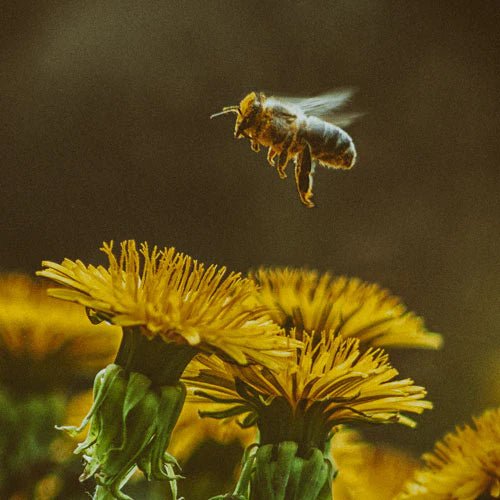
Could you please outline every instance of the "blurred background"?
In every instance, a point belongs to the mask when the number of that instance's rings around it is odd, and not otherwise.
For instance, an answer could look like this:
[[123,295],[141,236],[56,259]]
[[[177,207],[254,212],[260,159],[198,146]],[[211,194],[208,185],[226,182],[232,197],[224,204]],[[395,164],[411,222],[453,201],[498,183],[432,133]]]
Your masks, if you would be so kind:
[[[273,2],[171,2],[106,0],[57,2],[3,1],[0,19],[0,238],[0,271],[35,272],[43,259],[81,258],[84,262],[104,263],[99,248],[103,240],[132,238],[163,246],[173,246],[203,261],[218,263],[243,272],[261,265],[304,266],[378,282],[403,298],[410,309],[423,316],[429,329],[444,334],[445,346],[441,352],[393,352],[391,358],[402,374],[427,387],[436,409],[420,417],[417,431],[388,427],[365,430],[367,436],[420,453],[431,448],[436,438],[488,407],[500,404],[499,288],[499,194],[500,124],[498,98],[500,59],[499,2],[373,2],[369,0]],[[287,95],[313,95],[342,85],[358,88],[350,109],[367,113],[348,129],[358,149],[358,164],[349,172],[318,170],[315,179],[315,209],[307,209],[299,202],[292,175],[284,182],[266,163],[265,153],[253,154],[247,141],[232,140],[233,116],[210,121],[208,115],[237,102],[252,89]]]

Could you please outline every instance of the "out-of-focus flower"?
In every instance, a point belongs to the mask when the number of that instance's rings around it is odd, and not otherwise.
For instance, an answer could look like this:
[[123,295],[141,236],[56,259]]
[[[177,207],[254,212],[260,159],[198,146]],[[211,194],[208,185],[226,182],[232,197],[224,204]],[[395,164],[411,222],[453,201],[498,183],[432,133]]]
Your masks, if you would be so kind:
[[121,329],[104,324],[93,328],[81,308],[73,304],[64,303],[48,296],[46,287],[36,283],[27,276],[20,274],[0,275],[0,382],[3,387],[8,386],[19,392],[53,391],[57,388],[66,391],[70,388],[93,378],[96,370],[100,369],[112,360],[117,351],[120,339]]
[[492,498],[500,498],[500,409],[486,411],[479,417],[473,418],[474,426],[467,425],[456,428],[455,432],[447,434],[442,441],[437,442],[433,453],[427,453],[422,456],[426,466],[416,472],[412,481],[406,484],[404,491],[397,499],[434,500],[471,500],[476,499],[484,495],[488,495]]
[[339,472],[333,484],[333,500],[390,500],[402,490],[403,485],[418,467],[418,461],[398,450],[385,446],[371,444],[363,441],[357,432],[349,429],[341,428],[333,435],[331,451]]
[[[411,426],[416,425],[403,412],[421,413],[426,409],[432,408],[432,404],[424,399],[426,392],[424,388],[414,385],[411,379],[394,380],[398,373],[388,362],[388,357],[382,350],[370,348],[364,352],[359,352],[359,340],[324,332],[310,335],[305,331],[300,333],[305,345],[296,352],[293,363],[283,370],[274,372],[259,366],[233,366],[215,357],[201,357],[193,363],[185,376],[193,393],[193,399],[201,404],[205,400],[206,408],[199,414],[216,418],[243,417],[240,423],[244,428],[257,424],[260,432],[259,448],[248,458],[254,465],[251,486],[255,498],[268,498],[278,490],[292,498],[324,498],[325,492],[330,492],[333,469],[325,452],[332,429],[342,423],[358,421],[381,423],[397,422]],[[293,329],[289,334],[293,339],[297,333]],[[241,487],[237,494],[246,494]],[[302,497],[307,489],[309,497]],[[299,471],[310,471],[300,476]]]
[[443,341],[439,334],[429,332],[425,327],[422,318],[407,310],[400,300],[376,284],[367,283],[356,278],[334,277],[328,273],[321,275],[314,271],[300,269],[280,268],[268,269],[262,268],[250,275],[260,287],[256,296],[258,303],[273,309],[273,319],[280,325],[310,332],[314,331],[333,330],[345,337],[354,337],[359,339],[362,344],[380,347],[412,347],[438,349]]
[[62,421],[70,400],[81,391],[89,388],[95,371],[110,362],[115,354],[119,344],[120,332],[118,328],[106,325],[93,328],[81,308],[73,304],[65,304],[47,296],[46,288],[23,274],[0,275],[0,454],[2,461],[0,476],[0,498],[16,497],[43,498],[47,491],[55,491],[60,485],[51,472],[58,466],[59,460],[54,459],[53,451],[57,433],[54,426]]
[[123,327],[123,337],[115,362],[97,374],[94,386],[94,404],[78,428],[66,428],[75,435],[89,422],[90,428],[86,440],[78,446],[75,453],[82,453],[86,464],[82,480],[92,476],[97,480],[96,500],[109,494],[122,499],[129,498],[120,491],[137,466],[148,479],[169,480],[176,497],[174,468],[178,464],[172,455],[165,452],[173,429],[184,404],[185,388],[179,378],[192,358],[201,351],[216,353],[232,363],[259,363],[275,370],[285,365],[298,341],[279,335],[280,327],[272,322],[265,306],[257,306],[248,299],[255,294],[255,286],[252,281],[213,265],[207,268],[190,257],[176,252],[173,248],[151,249],[144,242],[138,252],[134,240],[122,242],[120,256],[114,256],[112,243],[104,245],[102,249],[109,259],[109,267],[85,265],[80,261],[65,260],[60,264],[44,262],[45,269],[37,273],[63,286],[49,291],[53,296],[85,306],[91,319],[96,322],[105,321]]

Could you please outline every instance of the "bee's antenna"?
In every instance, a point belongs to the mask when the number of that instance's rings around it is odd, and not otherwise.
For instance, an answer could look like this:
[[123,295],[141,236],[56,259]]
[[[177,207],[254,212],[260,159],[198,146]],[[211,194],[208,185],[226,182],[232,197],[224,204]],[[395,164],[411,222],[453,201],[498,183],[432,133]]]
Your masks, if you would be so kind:
[[239,107],[235,105],[235,106],[224,107],[222,111],[211,115],[210,118],[211,119],[215,117],[230,113],[233,113],[240,114]]

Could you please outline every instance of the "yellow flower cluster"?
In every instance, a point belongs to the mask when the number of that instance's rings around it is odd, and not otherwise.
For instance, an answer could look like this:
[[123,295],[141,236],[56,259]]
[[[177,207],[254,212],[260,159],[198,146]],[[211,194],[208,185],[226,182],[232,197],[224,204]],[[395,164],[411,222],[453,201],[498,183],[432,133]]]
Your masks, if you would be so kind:
[[[392,367],[383,347],[440,348],[441,335],[427,331],[422,319],[406,309],[400,300],[375,284],[298,269],[261,269],[246,278],[213,265],[207,266],[174,249],[140,246],[131,240],[122,242],[117,255],[111,242],[101,247],[108,260],[108,266],[95,266],[67,259],[60,264],[46,261],[38,274],[62,286],[48,291],[52,296],[84,306],[93,323],[107,322],[123,328],[124,335],[115,363],[102,372],[96,383],[95,403],[84,421],[92,420],[91,435],[111,436],[110,452],[88,438],[78,448],[87,462],[85,477],[96,473],[100,488],[117,496],[136,466],[152,479],[171,479],[175,462],[170,454],[160,455],[166,444],[182,461],[206,436],[220,442],[236,439],[246,445],[253,441],[258,426],[258,447],[246,455],[243,471],[254,470],[252,463],[260,464],[250,476],[244,471],[235,496],[253,491],[269,495],[275,480],[264,479],[274,466],[273,449],[279,454],[282,468],[313,469],[318,492],[329,492],[334,470],[324,449],[337,426],[348,422],[399,423],[412,427],[416,424],[407,414],[419,414],[433,406],[426,398],[426,390],[407,378],[398,379],[398,371]],[[143,391],[145,404],[156,395],[158,388],[166,394],[153,411],[146,411],[159,427],[154,441],[132,441],[143,428],[143,418],[116,435],[114,416],[143,411],[143,405],[131,406],[128,391]],[[299,492],[308,487],[305,481],[280,484],[279,489]],[[107,411],[107,383],[119,402],[111,413]],[[377,461],[374,450],[367,445],[363,449],[366,468]],[[184,383],[190,396],[170,439],[170,434],[183,404]],[[110,460],[110,453],[123,448],[129,451]],[[200,420],[198,414],[224,420],[221,424],[209,419]],[[345,465],[344,484],[349,483],[349,465]],[[350,482],[349,492],[360,492]],[[167,422],[162,415],[166,409],[170,416]],[[123,444],[114,435],[127,437]],[[102,426],[104,413],[110,418]]]

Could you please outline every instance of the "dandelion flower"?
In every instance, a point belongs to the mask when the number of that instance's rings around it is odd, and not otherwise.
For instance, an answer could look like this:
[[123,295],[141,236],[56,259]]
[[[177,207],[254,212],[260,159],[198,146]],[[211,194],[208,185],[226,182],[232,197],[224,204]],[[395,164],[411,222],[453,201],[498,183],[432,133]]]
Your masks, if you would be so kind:
[[334,277],[328,273],[320,275],[315,271],[299,269],[282,268],[268,269],[262,268],[250,275],[260,287],[257,296],[258,303],[273,309],[273,319],[284,327],[295,327],[299,330],[314,331],[333,330],[346,337],[357,337],[362,344],[380,347],[413,347],[438,349],[443,341],[440,335],[426,330],[422,319],[406,309],[400,300],[378,285],[364,282],[356,278]]
[[450,499],[465,500],[472,500],[478,498],[482,495],[488,495],[492,498],[500,498],[500,409],[486,411],[479,417],[473,418],[474,426],[467,425],[456,428],[455,432],[447,434],[442,441],[436,443],[434,453],[427,453],[422,456],[426,466],[416,472],[412,481],[407,484],[404,491],[397,499],[446,500]]
[[138,252],[134,240],[122,242],[119,256],[114,256],[112,243],[103,245],[102,249],[109,259],[109,267],[88,265],[67,259],[60,264],[43,262],[45,269],[37,273],[63,286],[49,291],[52,296],[85,306],[93,322],[105,321],[123,327],[123,338],[115,362],[97,374],[94,386],[94,404],[78,428],[72,427],[65,429],[74,434],[79,432],[90,422],[90,428],[86,439],[74,452],[83,454],[86,464],[81,480],[94,476],[98,484],[95,499],[109,494],[121,499],[129,498],[121,490],[137,467],[151,480],[169,480],[174,498],[177,461],[171,454],[165,452],[173,429],[183,406],[186,392],[184,385],[179,379],[188,363],[199,352],[215,353],[233,363],[258,363],[276,369],[283,366],[298,342],[279,335],[280,327],[271,321],[266,306],[256,306],[250,299],[255,293],[255,285],[252,281],[213,265],[208,267],[171,248],[160,249],[143,244]]
[[[397,422],[414,427],[415,423],[403,413],[421,413],[433,405],[425,399],[426,389],[414,385],[411,379],[395,380],[398,373],[388,362],[388,356],[382,350],[370,348],[360,353],[358,339],[344,337],[328,332],[313,334],[301,332],[305,347],[296,351],[292,364],[276,373],[259,366],[234,366],[214,357],[199,357],[185,374],[194,399],[200,403],[204,400],[207,408],[199,414],[216,418],[240,417],[240,425],[247,427],[257,424],[260,436],[259,447],[247,458],[254,470],[250,480],[254,498],[274,498],[270,494],[286,494],[287,498],[307,498],[316,499],[331,495],[333,468],[326,450],[332,429],[342,423],[361,421],[380,423]],[[245,494],[248,483],[238,485],[235,494]],[[299,478],[298,470],[304,472],[302,482]],[[289,334],[293,339],[297,334],[293,329]],[[296,470],[292,477],[290,470]]]
[[143,242],[139,252],[133,240],[122,242],[119,259],[113,254],[113,243],[103,245],[102,250],[109,258],[109,267],[85,265],[80,261],[65,260],[60,264],[46,261],[42,264],[47,268],[37,273],[65,287],[49,291],[52,296],[78,303],[88,308],[95,317],[123,327],[140,327],[142,335],[150,339],[159,338],[165,342],[188,345],[202,350],[221,353],[239,363],[257,362],[272,368],[280,367],[280,358],[290,354],[290,342],[276,334],[280,329],[270,321],[268,308],[264,306],[252,307],[248,306],[248,299],[255,291],[255,286],[251,281],[241,277],[239,273],[229,273],[226,277],[226,268],[213,265],[207,267],[188,256],[177,252],[172,247],[161,251],[156,247],[150,250],[147,244]]

